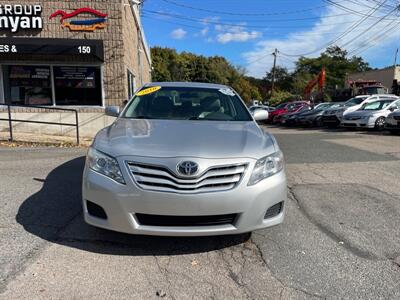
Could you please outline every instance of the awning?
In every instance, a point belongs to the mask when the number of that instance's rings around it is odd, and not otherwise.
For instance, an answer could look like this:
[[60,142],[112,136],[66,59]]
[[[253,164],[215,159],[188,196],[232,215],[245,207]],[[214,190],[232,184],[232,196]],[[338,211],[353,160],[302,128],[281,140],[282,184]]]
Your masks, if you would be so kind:
[[0,38],[0,62],[3,55],[34,55],[78,55],[78,56],[94,58],[103,62],[104,60],[104,48],[102,40],[93,40],[71,39],[61,39],[39,38]]

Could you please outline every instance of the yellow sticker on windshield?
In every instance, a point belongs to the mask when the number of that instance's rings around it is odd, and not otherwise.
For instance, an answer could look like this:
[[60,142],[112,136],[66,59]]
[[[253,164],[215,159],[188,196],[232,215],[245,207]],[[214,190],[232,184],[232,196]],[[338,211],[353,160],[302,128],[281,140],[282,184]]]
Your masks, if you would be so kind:
[[150,94],[155,92],[161,89],[161,86],[152,86],[154,87],[150,87],[142,90],[136,93],[137,96],[142,96]]

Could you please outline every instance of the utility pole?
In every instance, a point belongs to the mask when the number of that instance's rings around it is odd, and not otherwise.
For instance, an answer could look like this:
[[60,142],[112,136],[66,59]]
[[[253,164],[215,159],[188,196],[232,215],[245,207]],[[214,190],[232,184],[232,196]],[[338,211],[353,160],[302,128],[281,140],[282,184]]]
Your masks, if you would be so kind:
[[272,81],[271,94],[271,99],[272,99],[274,92],[275,83],[276,71],[276,63],[278,51],[279,50],[275,48],[275,51],[271,54],[274,56],[273,71],[272,69],[273,75]]
[[397,48],[395,53],[394,66],[395,68],[397,64],[397,58],[399,49]]

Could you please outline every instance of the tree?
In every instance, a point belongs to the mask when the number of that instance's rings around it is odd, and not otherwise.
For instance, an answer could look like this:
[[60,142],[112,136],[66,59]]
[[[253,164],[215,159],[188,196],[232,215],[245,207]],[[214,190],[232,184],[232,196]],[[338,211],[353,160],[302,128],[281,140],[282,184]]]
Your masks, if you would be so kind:
[[207,57],[187,52],[177,53],[175,49],[156,47],[151,48],[153,67],[152,76],[154,81],[189,81],[198,82],[217,83],[232,86],[242,97],[247,102],[253,99],[261,99],[261,95],[258,87],[245,78],[245,70],[232,66],[224,57],[218,56]]
[[[277,89],[286,90],[290,90],[292,86],[292,83],[293,79],[291,75],[285,67],[276,66],[275,69],[275,86]],[[266,73],[264,80],[266,82],[270,85],[272,86],[273,74],[273,69],[270,70],[270,71]]]

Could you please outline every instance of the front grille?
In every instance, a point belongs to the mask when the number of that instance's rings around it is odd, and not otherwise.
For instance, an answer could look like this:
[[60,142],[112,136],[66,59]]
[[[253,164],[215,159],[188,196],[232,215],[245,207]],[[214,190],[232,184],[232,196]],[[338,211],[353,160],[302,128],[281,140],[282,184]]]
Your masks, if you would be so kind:
[[159,215],[139,214],[135,214],[136,218],[141,225],[154,226],[167,226],[172,227],[195,226],[204,226],[227,225],[232,225],[235,221],[237,217],[237,214],[216,215],[210,216],[171,216]]
[[185,178],[179,177],[166,167],[133,162],[128,162],[127,165],[135,181],[142,189],[149,190],[166,192],[187,193],[213,192],[229,190],[237,186],[241,180],[247,167],[246,164],[222,166],[218,166],[212,167],[197,177]]
[[345,120],[359,120],[362,118],[360,117],[346,117]]
[[330,122],[337,122],[338,120],[338,119],[335,115],[333,116],[323,116],[323,121]]
[[351,123],[344,123],[343,125],[347,127],[357,127],[357,124]]

